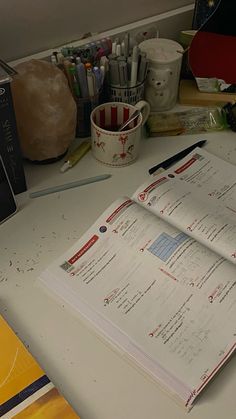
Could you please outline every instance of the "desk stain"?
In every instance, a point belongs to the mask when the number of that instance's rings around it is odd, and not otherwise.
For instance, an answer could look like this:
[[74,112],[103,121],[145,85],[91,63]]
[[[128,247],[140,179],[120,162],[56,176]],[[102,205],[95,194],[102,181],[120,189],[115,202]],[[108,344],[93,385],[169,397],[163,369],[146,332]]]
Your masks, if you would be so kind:
[[[16,251],[11,248],[5,247],[4,251],[6,254],[4,267],[2,266],[0,272],[0,282],[3,283],[11,279],[10,273],[12,272],[11,270],[20,275],[21,279],[26,281],[25,273],[29,273],[34,271],[36,267],[44,257],[48,254],[54,254],[56,250],[54,247],[53,243],[57,240],[61,239],[63,241],[76,241],[78,238],[78,233],[75,229],[71,232],[68,232],[66,237],[56,231],[50,231],[43,235],[38,237],[35,237],[31,249],[32,253],[32,257],[28,254],[22,254],[20,247],[17,251]],[[32,236],[37,236],[38,228],[36,225],[32,226],[32,231],[36,233]],[[61,213],[61,220],[68,221],[64,213]],[[11,282],[15,283],[17,278],[14,279],[16,280]],[[18,284],[14,286],[20,286]],[[11,257],[6,257],[9,255]]]

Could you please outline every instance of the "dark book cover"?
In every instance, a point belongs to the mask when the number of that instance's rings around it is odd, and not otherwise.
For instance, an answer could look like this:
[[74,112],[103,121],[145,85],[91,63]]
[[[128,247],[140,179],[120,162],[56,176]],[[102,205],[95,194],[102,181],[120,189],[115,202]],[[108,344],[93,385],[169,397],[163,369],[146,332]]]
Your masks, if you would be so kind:
[[202,26],[215,10],[220,2],[222,0],[195,0],[194,15],[193,13],[192,29],[198,30]]
[[13,190],[15,194],[21,193],[27,189],[20,146],[18,136],[13,102],[10,85],[11,79],[4,69],[0,67],[0,154],[2,158]]

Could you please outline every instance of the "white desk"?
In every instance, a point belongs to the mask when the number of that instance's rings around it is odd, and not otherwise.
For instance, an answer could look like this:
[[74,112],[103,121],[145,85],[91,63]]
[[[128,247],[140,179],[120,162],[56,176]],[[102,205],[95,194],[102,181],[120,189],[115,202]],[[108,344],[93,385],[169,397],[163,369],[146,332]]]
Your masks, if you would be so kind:
[[[31,351],[54,383],[78,412],[82,419],[181,419],[188,415],[153,382],[97,337],[72,309],[48,293],[39,282],[38,275],[51,261],[65,251],[96,219],[103,210],[119,196],[131,194],[148,175],[148,168],[201,139],[208,139],[206,149],[236,164],[236,134],[230,131],[226,132],[143,140],[139,161],[125,168],[115,169],[108,168],[96,162],[92,157],[90,152],[71,170],[63,174],[58,172],[62,162],[46,166],[25,165],[29,191],[18,196],[19,204],[19,212],[12,218],[0,226],[0,288],[0,311]],[[235,419],[236,411],[236,361],[235,355],[204,392],[189,415],[190,419]],[[112,178],[101,182],[31,200],[28,197],[28,192],[50,186],[97,175],[104,173],[112,173]]]

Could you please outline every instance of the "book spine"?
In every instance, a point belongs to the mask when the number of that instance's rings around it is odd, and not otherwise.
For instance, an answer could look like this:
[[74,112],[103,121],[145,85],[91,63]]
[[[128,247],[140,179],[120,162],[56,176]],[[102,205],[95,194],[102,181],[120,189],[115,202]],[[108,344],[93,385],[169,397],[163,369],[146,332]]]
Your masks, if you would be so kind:
[[0,84],[0,154],[3,160],[11,185],[14,192],[16,194],[23,192],[27,189],[20,146],[18,136],[14,108],[10,86],[10,82],[5,82],[7,83]]

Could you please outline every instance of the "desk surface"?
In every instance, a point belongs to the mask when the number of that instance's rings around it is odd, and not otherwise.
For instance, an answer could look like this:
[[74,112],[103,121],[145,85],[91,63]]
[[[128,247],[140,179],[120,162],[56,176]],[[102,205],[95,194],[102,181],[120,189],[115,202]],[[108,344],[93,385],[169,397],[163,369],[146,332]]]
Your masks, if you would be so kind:
[[[47,166],[37,166],[26,164],[28,191],[18,196],[19,210],[17,214],[0,226],[1,263],[0,270],[1,293],[0,298],[0,311],[36,358],[54,383],[78,412],[82,419],[176,419],[183,419],[188,414],[166,395],[153,381],[143,374],[97,336],[79,317],[70,307],[49,292],[39,283],[38,276],[50,262],[61,254],[77,240],[106,208],[118,197],[125,195],[130,196],[148,175],[148,169],[152,166],[201,139],[207,139],[206,150],[236,164],[236,134],[231,131],[174,137],[143,139],[140,158],[133,164],[124,168],[109,168],[95,161],[89,152],[74,168],[63,174],[59,172],[62,162],[55,163]],[[236,405],[235,391],[236,383],[236,361],[235,355],[204,392],[188,415],[193,419],[223,419],[235,419]],[[113,176],[107,180],[35,199],[29,199],[29,192],[54,185],[97,175],[110,172]]]

